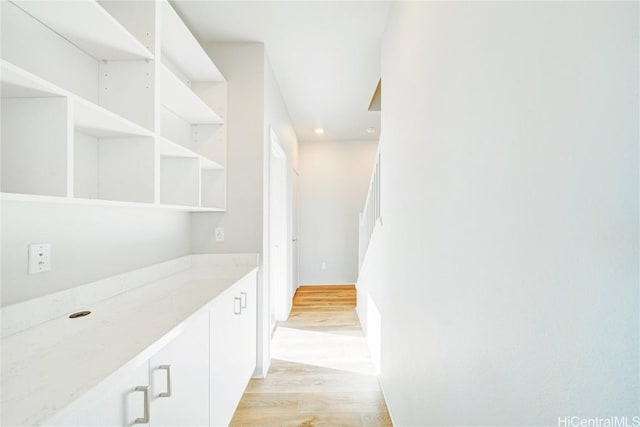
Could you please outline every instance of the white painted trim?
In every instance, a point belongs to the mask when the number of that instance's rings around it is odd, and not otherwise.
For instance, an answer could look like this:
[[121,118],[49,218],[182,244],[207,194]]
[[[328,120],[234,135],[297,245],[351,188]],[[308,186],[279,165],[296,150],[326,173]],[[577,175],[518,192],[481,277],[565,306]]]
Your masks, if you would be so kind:
[[393,415],[390,407],[388,403],[388,401],[383,384],[381,380],[380,375],[378,375],[377,380],[385,402],[386,408],[387,406],[387,411],[391,420],[391,425],[394,426],[398,426],[401,425],[397,423]]

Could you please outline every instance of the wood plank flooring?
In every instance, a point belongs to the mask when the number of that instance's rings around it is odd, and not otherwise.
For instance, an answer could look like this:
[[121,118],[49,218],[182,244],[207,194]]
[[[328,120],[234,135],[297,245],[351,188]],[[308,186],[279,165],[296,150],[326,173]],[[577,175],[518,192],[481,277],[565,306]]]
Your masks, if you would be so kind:
[[279,323],[272,340],[272,364],[266,379],[254,379],[250,382],[231,422],[232,427],[265,427],[286,426],[313,427],[328,426],[379,427],[392,425],[374,370],[355,310],[356,292],[354,285],[334,285],[330,286],[301,286],[294,297],[293,307],[288,321]]

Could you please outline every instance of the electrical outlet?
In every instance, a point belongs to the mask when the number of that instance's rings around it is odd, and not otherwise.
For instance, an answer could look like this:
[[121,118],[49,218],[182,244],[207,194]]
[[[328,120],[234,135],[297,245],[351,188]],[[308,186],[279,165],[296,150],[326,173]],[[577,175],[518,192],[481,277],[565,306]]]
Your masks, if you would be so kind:
[[321,267],[322,270],[326,270],[327,269],[327,265],[326,262],[322,262]]
[[29,247],[28,268],[29,274],[34,274],[49,271],[51,270],[51,243],[41,243],[39,244],[30,244]]
[[225,239],[224,234],[224,228],[220,227],[217,227],[215,230],[215,241],[218,242],[224,242]]

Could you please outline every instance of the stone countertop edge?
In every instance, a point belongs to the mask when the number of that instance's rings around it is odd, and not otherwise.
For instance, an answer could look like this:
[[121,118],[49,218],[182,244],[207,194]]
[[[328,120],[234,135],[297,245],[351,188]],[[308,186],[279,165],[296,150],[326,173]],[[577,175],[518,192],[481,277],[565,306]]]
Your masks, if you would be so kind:
[[2,339],[2,425],[41,425],[74,409],[80,402],[101,395],[100,390],[107,390],[128,372],[133,371],[178,335],[198,312],[209,307],[215,299],[245,277],[257,274],[258,254],[224,254],[220,255],[192,255],[192,267],[161,279],[150,282],[107,299],[90,304],[85,308],[93,312],[89,316],[71,319],[66,314]]

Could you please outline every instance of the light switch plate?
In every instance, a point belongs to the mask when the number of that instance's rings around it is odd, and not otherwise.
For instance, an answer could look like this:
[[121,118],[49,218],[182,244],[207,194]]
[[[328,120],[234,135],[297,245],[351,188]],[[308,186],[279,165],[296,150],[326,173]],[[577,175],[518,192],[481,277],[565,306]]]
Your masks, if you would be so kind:
[[215,230],[215,241],[218,242],[224,242],[225,237],[224,236],[224,228],[220,227],[217,227]]
[[29,244],[29,255],[28,266],[29,274],[34,274],[49,271],[51,270],[51,243],[39,243],[37,244]]

